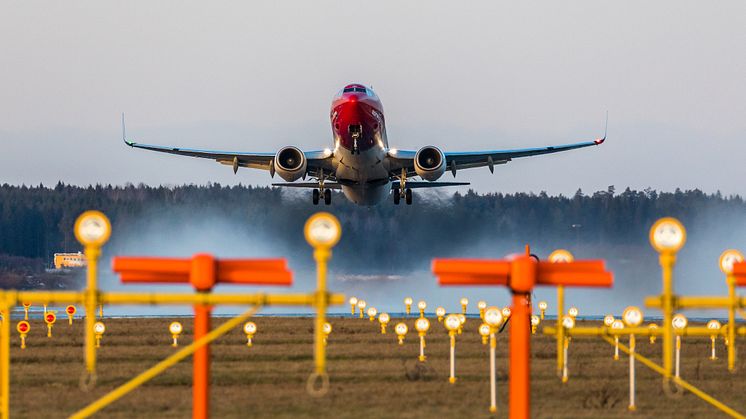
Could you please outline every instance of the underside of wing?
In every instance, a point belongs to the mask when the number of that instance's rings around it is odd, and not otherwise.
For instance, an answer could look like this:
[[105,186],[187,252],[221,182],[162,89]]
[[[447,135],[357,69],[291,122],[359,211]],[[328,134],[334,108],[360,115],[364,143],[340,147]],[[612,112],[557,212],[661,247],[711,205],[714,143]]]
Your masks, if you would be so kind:
[[[447,187],[454,186],[465,186],[471,184],[468,182],[420,182],[406,181],[406,188],[412,189],[429,188]],[[391,182],[392,190],[399,190],[400,186],[400,182]]]

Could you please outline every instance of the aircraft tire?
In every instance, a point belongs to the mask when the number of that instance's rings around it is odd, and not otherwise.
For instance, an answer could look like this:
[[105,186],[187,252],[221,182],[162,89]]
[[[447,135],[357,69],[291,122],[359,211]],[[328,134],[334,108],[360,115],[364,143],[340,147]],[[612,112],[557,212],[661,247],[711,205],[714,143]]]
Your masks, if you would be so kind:
[[395,205],[399,205],[400,203],[400,192],[399,190],[395,190],[392,194],[393,194],[393,200]]
[[405,194],[406,205],[411,205],[412,203],[413,198],[413,194],[411,189],[407,188]]
[[332,197],[330,189],[326,189],[324,192],[324,201],[325,205],[330,205],[331,203],[331,197]]
[[320,194],[318,189],[314,189],[313,192],[312,196],[312,200],[314,205],[318,205],[319,203]]

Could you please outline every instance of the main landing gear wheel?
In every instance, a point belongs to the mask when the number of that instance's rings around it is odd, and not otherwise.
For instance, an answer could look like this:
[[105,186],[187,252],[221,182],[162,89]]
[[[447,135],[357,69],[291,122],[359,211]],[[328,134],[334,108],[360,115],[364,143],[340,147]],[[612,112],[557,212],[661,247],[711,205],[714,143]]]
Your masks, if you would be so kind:
[[330,205],[331,203],[331,190],[329,189],[325,189],[324,194],[324,201],[325,205]]
[[397,190],[392,193],[393,197],[393,200],[395,205],[399,205],[400,203],[401,196],[400,195],[400,191]]
[[314,188],[312,196],[313,203],[314,205],[318,205],[320,196],[319,190]]
[[413,194],[411,189],[407,188],[405,194],[406,205],[411,205],[412,203],[413,198]]

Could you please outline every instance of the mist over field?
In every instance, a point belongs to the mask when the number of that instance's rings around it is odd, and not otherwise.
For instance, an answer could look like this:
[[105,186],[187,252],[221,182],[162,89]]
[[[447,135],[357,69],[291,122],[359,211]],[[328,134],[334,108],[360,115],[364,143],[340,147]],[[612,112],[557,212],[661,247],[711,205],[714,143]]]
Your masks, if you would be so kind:
[[[123,286],[108,268],[112,255],[187,257],[203,251],[225,258],[258,257],[286,257],[295,275],[292,291],[311,290],[316,282],[311,250],[303,238],[302,227],[309,215],[319,210],[331,211],[342,221],[343,235],[330,263],[330,289],[363,298],[380,310],[402,311],[404,296],[427,300],[430,311],[439,305],[456,311],[460,296],[506,305],[510,296],[504,289],[485,287],[463,288],[440,288],[429,271],[432,258],[443,257],[497,258],[522,251],[527,243],[541,259],[557,248],[567,248],[578,258],[603,258],[616,276],[613,290],[568,289],[568,304],[575,304],[585,316],[620,312],[626,305],[641,305],[643,297],[660,291],[660,273],[656,256],[648,242],[648,230],[656,218],[668,215],[679,217],[689,230],[689,241],[680,255],[675,286],[678,292],[690,294],[726,294],[724,279],[717,267],[717,257],[726,248],[746,248],[746,206],[740,197],[725,197],[693,191],[665,193],[650,190],[617,192],[614,188],[589,194],[579,191],[572,197],[527,194],[419,193],[414,206],[393,206],[389,201],[374,207],[359,207],[336,195],[332,206],[312,206],[307,194],[275,189],[210,184],[206,186],[157,187],[138,186],[85,188],[61,185],[54,188],[1,186],[0,254],[48,261],[53,252],[81,250],[72,235],[72,222],[86,208],[99,208],[113,220],[113,237],[105,249],[100,282],[105,289],[153,289],[153,286]],[[268,288],[218,286],[217,292],[273,291]],[[554,307],[554,289],[536,289],[535,298],[547,300]],[[153,309],[110,308],[116,313],[154,313]],[[158,312],[188,313],[190,309],[158,308]],[[164,286],[170,290],[189,291],[189,287]],[[271,312],[298,312],[294,309],[273,308]],[[344,313],[348,306],[334,309]]]

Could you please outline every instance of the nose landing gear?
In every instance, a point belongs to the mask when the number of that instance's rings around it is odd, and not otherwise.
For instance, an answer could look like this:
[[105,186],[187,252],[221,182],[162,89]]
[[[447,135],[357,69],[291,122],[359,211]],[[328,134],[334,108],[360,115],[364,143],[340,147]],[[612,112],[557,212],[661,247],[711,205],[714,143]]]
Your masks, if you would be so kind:
[[413,194],[411,188],[406,188],[407,176],[406,169],[402,168],[401,176],[399,177],[400,181],[398,190],[393,191],[392,195],[393,195],[394,204],[399,206],[401,198],[405,198],[406,205],[411,205],[413,200]]
[[326,205],[331,205],[331,190],[324,187],[324,178],[323,171],[321,171],[319,181],[319,188],[313,190],[312,195],[312,199],[313,205],[318,205],[321,198],[323,197],[324,203]]

